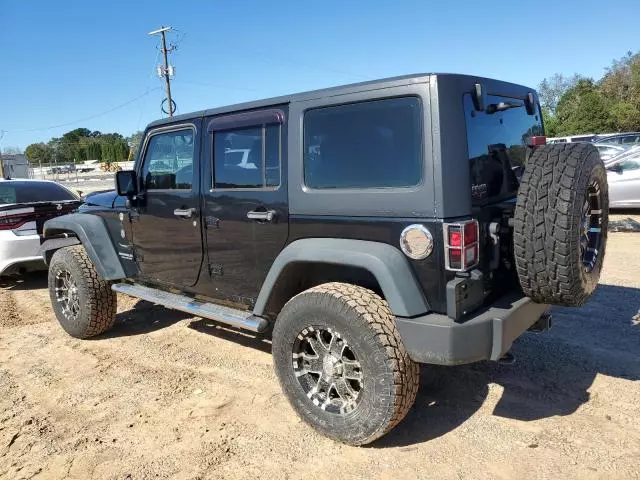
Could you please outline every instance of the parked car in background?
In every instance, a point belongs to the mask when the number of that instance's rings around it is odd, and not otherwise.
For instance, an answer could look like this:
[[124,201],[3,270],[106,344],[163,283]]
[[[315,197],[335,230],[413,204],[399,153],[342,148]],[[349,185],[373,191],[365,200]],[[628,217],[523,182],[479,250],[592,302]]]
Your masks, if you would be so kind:
[[547,138],[547,144],[562,143],[585,142],[592,142],[596,138],[596,134],[583,134],[581,135],[577,135],[561,137],[551,137]]
[[610,208],[640,208],[640,144],[613,158],[606,163],[609,190]]
[[594,141],[594,143],[621,144],[625,145],[640,144],[640,132],[627,132],[623,133],[619,133],[607,135],[599,135]]
[[46,268],[41,255],[38,255],[43,224],[46,220],[74,211],[81,203],[80,198],[74,193],[62,186],[52,181],[21,179],[23,180],[0,180],[0,276],[21,271],[44,269]]
[[604,143],[596,143],[594,144],[598,151],[603,162],[606,162],[617,155],[621,154],[629,148],[628,146]]

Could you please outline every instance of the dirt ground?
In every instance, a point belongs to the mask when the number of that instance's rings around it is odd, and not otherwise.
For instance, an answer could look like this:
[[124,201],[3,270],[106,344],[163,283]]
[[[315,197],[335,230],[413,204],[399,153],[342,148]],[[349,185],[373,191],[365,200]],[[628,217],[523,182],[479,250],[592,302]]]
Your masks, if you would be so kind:
[[544,334],[526,334],[514,344],[515,365],[483,363],[444,370],[444,381],[434,390],[423,381],[416,404],[407,417],[393,432],[367,448],[348,447],[321,437],[297,418],[281,392],[274,375],[268,340],[253,337],[133,299],[120,298],[118,320],[112,331],[94,340],[78,341],[64,334],[52,315],[43,274],[3,281],[0,291],[0,479],[98,479],[393,478],[481,479],[526,478],[582,478],[591,479],[640,478],[640,236],[636,233],[611,233],[601,285],[585,309],[554,309],[555,328]]

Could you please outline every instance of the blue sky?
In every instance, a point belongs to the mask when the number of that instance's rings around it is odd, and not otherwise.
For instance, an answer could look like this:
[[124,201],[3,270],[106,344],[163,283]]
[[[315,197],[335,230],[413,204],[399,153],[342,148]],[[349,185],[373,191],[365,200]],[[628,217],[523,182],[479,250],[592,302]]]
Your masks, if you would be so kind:
[[[417,72],[440,71],[476,74],[536,86],[542,78],[557,72],[567,74],[578,73],[599,78],[612,59],[622,57],[626,51],[640,49],[637,32],[640,7],[638,0],[613,0],[606,2],[586,0],[490,1],[333,1],[310,2],[290,1],[178,1],[112,0],[108,2],[0,0],[2,63],[0,81],[0,130],[5,130],[0,147],[24,147],[33,142],[44,141],[78,127],[127,135],[161,116],[162,82],[154,75],[158,40],[146,33],[168,23],[179,30],[169,37],[180,45],[170,59],[177,71],[172,90],[180,113],[242,101],[376,78]],[[110,113],[77,122],[113,109]]]

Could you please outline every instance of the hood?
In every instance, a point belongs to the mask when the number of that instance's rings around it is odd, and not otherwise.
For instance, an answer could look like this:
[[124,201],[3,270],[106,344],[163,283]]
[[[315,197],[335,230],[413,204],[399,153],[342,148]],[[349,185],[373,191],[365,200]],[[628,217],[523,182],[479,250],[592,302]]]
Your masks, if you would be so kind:
[[114,189],[110,191],[95,192],[87,194],[84,198],[85,204],[93,206],[98,206],[108,208],[113,208],[115,199],[118,197],[117,193]]

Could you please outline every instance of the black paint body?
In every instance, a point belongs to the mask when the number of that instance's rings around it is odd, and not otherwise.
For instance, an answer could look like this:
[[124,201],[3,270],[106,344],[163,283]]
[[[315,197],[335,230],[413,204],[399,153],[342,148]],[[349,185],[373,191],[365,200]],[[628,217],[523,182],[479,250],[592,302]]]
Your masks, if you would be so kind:
[[[470,76],[425,74],[364,83],[193,113],[152,123],[145,132],[146,136],[159,131],[189,124],[195,131],[194,183],[192,190],[143,191],[127,206],[127,200],[110,193],[90,196],[81,211],[102,216],[119,251],[132,253],[135,260],[121,259],[127,270],[138,269],[131,278],[251,309],[274,260],[286,245],[304,238],[344,238],[386,243],[399,249],[400,232],[409,224],[424,224],[434,236],[434,252],[424,260],[409,260],[412,269],[432,312],[447,313],[447,285],[456,275],[444,269],[442,222],[478,218],[481,223],[481,292],[502,291],[519,287],[507,277],[493,282],[489,278],[486,262],[490,255],[486,229],[489,222],[501,217],[513,207],[513,201],[478,209],[472,206],[469,167],[462,96],[480,82],[490,93],[525,98],[531,89],[507,83]],[[303,185],[302,165],[304,112],[311,108],[400,96],[418,96],[422,106],[423,167],[421,183],[416,188],[357,190],[310,190]],[[225,125],[224,117],[239,113],[270,111],[275,109],[284,113],[281,134],[281,181],[279,187],[231,190],[213,188],[213,137],[207,127],[213,119]],[[249,211],[274,211],[274,221],[266,222],[246,218]],[[194,208],[194,216],[189,219],[175,217],[174,209]],[[146,145],[144,141],[135,168],[140,178]]]

